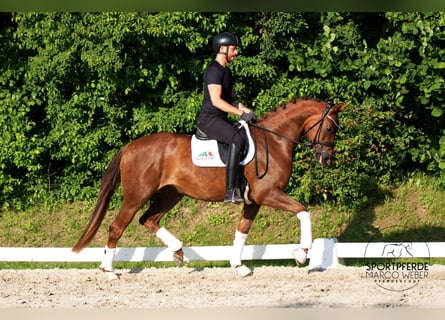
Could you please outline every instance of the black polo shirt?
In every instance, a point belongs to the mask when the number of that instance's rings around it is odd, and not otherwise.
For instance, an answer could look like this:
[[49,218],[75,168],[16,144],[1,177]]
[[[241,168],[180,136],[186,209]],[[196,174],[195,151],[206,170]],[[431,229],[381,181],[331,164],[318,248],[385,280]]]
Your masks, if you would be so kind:
[[201,111],[201,115],[207,117],[222,117],[227,118],[227,113],[219,109],[212,105],[208,88],[208,84],[217,84],[222,86],[222,94],[221,98],[227,102],[238,107],[236,104],[238,103],[234,95],[233,88],[234,80],[231,72],[228,68],[221,65],[214,59],[207,67],[204,73],[203,79],[204,81],[204,93],[203,106]]

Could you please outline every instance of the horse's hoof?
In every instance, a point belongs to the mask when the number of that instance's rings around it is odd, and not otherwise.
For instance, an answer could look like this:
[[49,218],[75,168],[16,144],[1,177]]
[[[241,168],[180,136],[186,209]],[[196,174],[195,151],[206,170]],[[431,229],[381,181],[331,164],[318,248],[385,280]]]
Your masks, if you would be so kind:
[[234,268],[236,278],[237,277],[241,277],[241,278],[245,277],[250,276],[253,274],[253,271],[249,268],[244,265],[241,265]]
[[106,272],[107,276],[110,281],[115,281],[120,280],[120,279],[119,275],[113,272]]
[[301,248],[299,248],[293,251],[292,252],[292,253],[295,259],[297,266],[300,266],[304,265],[307,259],[307,251]]
[[111,271],[103,269],[102,267],[101,270],[103,272],[107,275],[108,280],[113,281],[120,280],[119,275],[115,273],[115,272],[111,270]]
[[180,267],[182,265],[183,261],[183,251],[184,250],[180,249],[176,251],[175,250],[173,257],[173,259],[177,267]]

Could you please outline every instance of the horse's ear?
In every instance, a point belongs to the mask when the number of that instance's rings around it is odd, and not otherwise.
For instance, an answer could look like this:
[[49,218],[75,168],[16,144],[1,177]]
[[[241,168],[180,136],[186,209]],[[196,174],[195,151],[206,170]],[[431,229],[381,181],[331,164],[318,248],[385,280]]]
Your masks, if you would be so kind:
[[350,104],[346,104],[342,102],[339,103],[332,108],[332,110],[335,114],[336,113],[340,112],[346,109],[349,105]]

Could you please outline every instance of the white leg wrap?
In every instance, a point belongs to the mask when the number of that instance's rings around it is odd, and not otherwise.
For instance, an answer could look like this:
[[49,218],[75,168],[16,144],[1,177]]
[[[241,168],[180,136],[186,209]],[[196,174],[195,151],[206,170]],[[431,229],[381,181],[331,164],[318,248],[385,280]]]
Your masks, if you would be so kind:
[[100,269],[104,270],[105,271],[113,271],[113,262],[115,254],[116,249],[111,249],[106,246],[105,245],[104,254],[100,267]]
[[306,211],[302,211],[297,214],[298,219],[299,217],[300,223],[300,233],[301,231],[300,240],[300,244],[302,248],[309,249],[312,247],[312,237],[311,218],[310,213]]
[[241,265],[241,258],[244,246],[245,246],[246,241],[248,234],[246,234],[242,233],[237,230],[235,232],[235,237],[233,243],[233,247],[231,256],[230,261],[231,266],[234,267]]
[[162,227],[157,231],[156,236],[160,239],[161,239],[164,244],[170,249],[174,252],[182,248],[183,245],[181,241],[179,240],[169,232],[166,228]]

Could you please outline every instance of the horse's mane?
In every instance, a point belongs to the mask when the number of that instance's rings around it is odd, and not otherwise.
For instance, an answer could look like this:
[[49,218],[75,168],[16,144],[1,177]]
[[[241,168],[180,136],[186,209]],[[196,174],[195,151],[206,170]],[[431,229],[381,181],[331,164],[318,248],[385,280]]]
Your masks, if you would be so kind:
[[321,102],[321,100],[309,97],[303,97],[299,98],[295,98],[289,101],[282,103],[279,105],[272,107],[263,117],[263,119],[273,117],[278,114],[279,114],[279,111],[286,109],[291,105],[295,105],[302,101],[308,101]]

